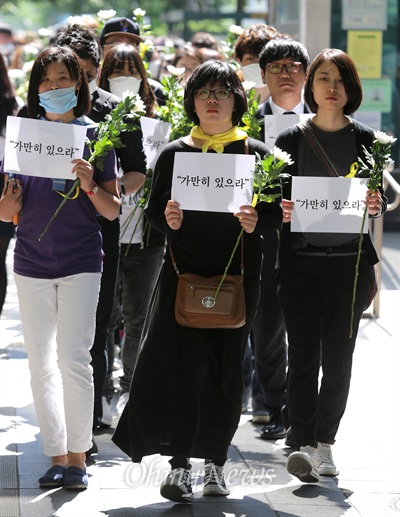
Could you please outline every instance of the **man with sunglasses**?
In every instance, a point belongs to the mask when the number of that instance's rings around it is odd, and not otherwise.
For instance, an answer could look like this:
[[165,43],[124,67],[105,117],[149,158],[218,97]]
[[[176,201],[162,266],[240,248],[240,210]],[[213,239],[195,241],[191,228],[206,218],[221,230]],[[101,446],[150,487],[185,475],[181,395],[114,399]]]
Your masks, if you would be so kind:
[[[290,446],[290,434],[286,436],[289,425],[286,406],[287,368],[287,355],[286,332],[282,310],[277,299],[276,292],[275,263],[278,244],[278,233],[263,234],[263,262],[260,287],[260,296],[255,320],[252,331],[252,338],[254,357],[254,369],[252,391],[253,423],[263,422],[256,417],[262,414],[265,425],[261,428],[260,438],[272,440],[286,437],[286,444]],[[268,42],[260,52],[259,63],[263,80],[270,90],[270,97],[259,108],[257,116],[263,120],[266,115],[277,115],[310,113],[303,100],[302,93],[310,60],[309,55],[304,45],[291,39],[275,38]],[[264,126],[262,124],[260,140],[265,141]],[[293,124],[292,119],[288,116],[288,125]]]

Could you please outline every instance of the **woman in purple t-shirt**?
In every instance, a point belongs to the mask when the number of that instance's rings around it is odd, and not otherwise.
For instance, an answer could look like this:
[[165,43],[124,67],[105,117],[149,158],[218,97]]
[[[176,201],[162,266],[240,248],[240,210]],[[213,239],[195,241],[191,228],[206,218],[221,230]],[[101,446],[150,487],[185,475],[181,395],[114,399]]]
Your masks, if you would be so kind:
[[[18,294],[25,344],[28,354],[33,396],[45,452],[51,459],[51,468],[38,480],[41,487],[63,486],[69,489],[86,489],[88,481],[85,462],[85,453],[91,446],[92,434],[93,388],[90,348],[93,343],[95,317],[102,266],[102,246],[99,223],[95,220],[97,213],[111,220],[118,217],[120,205],[117,191],[115,154],[111,152],[104,158],[104,171],[100,171],[83,159],[72,159],[71,178],[60,185],[59,181],[37,176],[15,176],[22,189],[22,209],[17,230],[14,263],[14,271]],[[76,54],[67,47],[51,47],[40,53],[33,65],[28,92],[28,110],[31,118],[89,126],[88,136],[93,138],[93,123],[84,115],[91,109],[87,79]],[[42,239],[37,240],[47,223],[76,178],[80,178],[80,186],[66,203]],[[13,216],[4,209],[0,217],[7,219]]]

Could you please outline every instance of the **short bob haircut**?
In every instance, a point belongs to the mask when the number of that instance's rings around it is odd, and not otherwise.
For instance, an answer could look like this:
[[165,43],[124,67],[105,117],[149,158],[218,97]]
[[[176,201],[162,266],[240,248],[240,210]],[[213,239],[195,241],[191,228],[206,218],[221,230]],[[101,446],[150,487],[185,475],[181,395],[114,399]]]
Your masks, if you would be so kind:
[[304,94],[305,101],[312,112],[317,113],[318,107],[314,99],[312,90],[314,77],[315,72],[326,62],[330,62],[334,64],[338,67],[348,99],[347,103],[344,107],[343,111],[345,115],[351,115],[358,109],[362,101],[363,95],[361,83],[357,69],[355,64],[351,57],[340,49],[334,49],[328,48],[320,52],[313,61],[310,68],[306,82]]
[[259,57],[259,66],[264,72],[266,67],[270,63],[272,63],[284,59],[293,59],[294,61],[301,62],[305,73],[306,73],[310,65],[310,56],[305,46],[301,43],[292,39],[280,38],[276,38],[268,42],[263,48]]
[[234,109],[232,115],[232,125],[239,125],[243,115],[247,110],[247,99],[245,91],[237,74],[233,68],[228,64],[220,60],[208,60],[195,69],[188,79],[185,87],[184,100],[184,107],[189,119],[198,125],[200,122],[198,117],[194,110],[195,92],[199,89],[207,85],[212,86],[217,85],[226,88],[235,95]]
[[136,46],[125,43],[121,43],[109,49],[105,54],[104,61],[101,70],[99,82],[99,87],[106,91],[110,91],[109,78],[116,70],[124,70],[126,62],[130,72],[137,71],[141,78],[141,82],[139,90],[139,95],[146,107],[146,116],[150,117],[154,117],[156,113],[155,109],[157,105],[156,98],[147,77],[142,58]]
[[39,99],[38,92],[40,84],[48,66],[53,63],[63,62],[66,66],[71,78],[80,84],[79,91],[77,95],[77,105],[74,109],[74,114],[77,118],[88,113],[91,108],[90,94],[86,74],[83,69],[81,60],[73,50],[68,47],[61,47],[53,46],[45,49],[35,59],[31,72],[27,97],[28,111],[31,118],[37,118],[45,115],[45,109],[39,105]]

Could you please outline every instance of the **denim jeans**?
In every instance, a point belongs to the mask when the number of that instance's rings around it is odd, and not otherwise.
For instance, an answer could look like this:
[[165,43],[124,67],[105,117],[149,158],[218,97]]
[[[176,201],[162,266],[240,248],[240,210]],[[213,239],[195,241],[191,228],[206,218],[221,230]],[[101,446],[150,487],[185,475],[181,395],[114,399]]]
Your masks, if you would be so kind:
[[161,267],[164,250],[164,246],[147,247],[142,249],[140,244],[131,245],[127,254],[128,245],[121,244],[120,268],[122,279],[122,306],[121,310],[124,327],[124,342],[122,348],[123,375],[120,379],[121,393],[129,392],[131,380],[137,356],[142,329],[151,295]]

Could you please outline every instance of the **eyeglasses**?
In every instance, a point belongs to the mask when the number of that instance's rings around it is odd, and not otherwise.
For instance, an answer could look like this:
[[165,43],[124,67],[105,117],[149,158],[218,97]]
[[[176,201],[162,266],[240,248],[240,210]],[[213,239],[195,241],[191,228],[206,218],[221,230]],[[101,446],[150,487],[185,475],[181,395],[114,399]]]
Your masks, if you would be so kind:
[[277,63],[273,63],[267,64],[268,71],[272,74],[280,74],[283,70],[285,67],[286,72],[290,74],[297,74],[302,68],[302,63],[298,62],[290,62],[292,63],[285,64]]
[[195,97],[200,100],[208,100],[212,92],[217,100],[225,100],[229,98],[231,92],[228,89],[224,88],[220,88],[213,90],[202,88],[203,89],[196,90],[195,93]]

